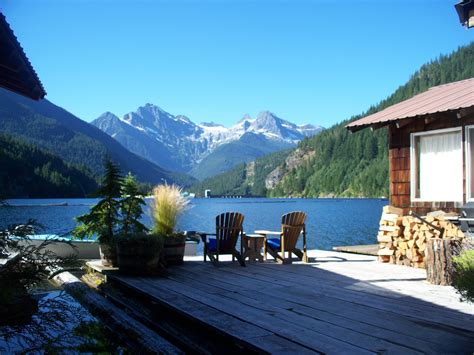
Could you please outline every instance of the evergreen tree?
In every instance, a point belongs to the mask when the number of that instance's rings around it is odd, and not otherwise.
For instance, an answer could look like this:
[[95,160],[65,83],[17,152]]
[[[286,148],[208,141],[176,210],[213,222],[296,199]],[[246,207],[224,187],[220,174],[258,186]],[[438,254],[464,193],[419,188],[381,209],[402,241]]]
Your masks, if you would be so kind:
[[102,198],[96,205],[91,208],[90,212],[84,215],[77,217],[76,220],[79,224],[73,231],[74,236],[81,239],[88,238],[92,238],[95,234],[99,242],[110,245],[114,243],[119,223],[119,216],[120,202],[118,199],[121,195],[121,188],[122,178],[119,167],[112,162],[110,158],[107,158],[104,164],[105,170],[101,185],[96,194]]
[[129,172],[127,176],[123,180],[121,189],[122,197],[120,204],[121,214],[121,221],[120,225],[121,233],[126,236],[130,234],[135,234],[147,231],[147,228],[139,221],[143,213],[143,207],[145,204],[144,199],[138,185],[136,178]]

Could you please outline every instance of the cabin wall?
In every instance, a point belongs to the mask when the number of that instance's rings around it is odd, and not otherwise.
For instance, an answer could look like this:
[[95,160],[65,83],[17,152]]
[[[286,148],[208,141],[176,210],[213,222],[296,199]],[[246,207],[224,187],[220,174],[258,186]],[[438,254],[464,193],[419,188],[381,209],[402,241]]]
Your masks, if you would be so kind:
[[423,118],[409,119],[405,122],[399,120],[400,128],[397,128],[396,124],[391,124],[388,129],[389,141],[389,162],[390,184],[390,204],[397,207],[403,208],[405,215],[411,210],[420,214],[425,214],[430,211],[441,209],[445,211],[457,211],[466,201],[466,176],[465,155],[466,153],[463,148],[463,190],[464,188],[463,202],[440,201],[434,202],[412,202],[410,193],[411,189],[410,172],[410,137],[411,133],[421,132],[448,128],[463,127],[462,132],[463,147],[465,147],[465,126],[474,125],[474,114],[470,114],[460,119],[456,117],[456,113],[443,113]]

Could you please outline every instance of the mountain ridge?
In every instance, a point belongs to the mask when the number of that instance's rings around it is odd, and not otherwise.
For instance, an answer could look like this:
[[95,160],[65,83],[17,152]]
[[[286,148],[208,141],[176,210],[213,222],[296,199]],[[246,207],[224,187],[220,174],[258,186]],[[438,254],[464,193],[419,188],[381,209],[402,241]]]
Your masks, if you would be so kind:
[[305,137],[317,134],[324,129],[320,126],[309,124],[298,125],[283,119],[268,111],[262,111],[254,118],[247,114],[235,124],[229,127],[213,122],[204,122],[197,124],[184,115],[172,115],[156,105],[148,103],[134,111],[127,113],[121,118],[109,112],[105,112],[91,123],[118,141],[132,152],[171,170],[194,173],[199,178],[204,178],[217,172],[213,170],[208,170],[210,160],[218,160],[222,158],[217,148],[235,142],[239,142],[234,144],[236,151],[248,144],[243,137],[248,133],[261,136],[258,145],[253,147],[255,152],[249,156],[240,156],[232,154],[233,158],[225,163],[225,169],[229,169],[239,163],[253,159],[264,154],[294,146]]

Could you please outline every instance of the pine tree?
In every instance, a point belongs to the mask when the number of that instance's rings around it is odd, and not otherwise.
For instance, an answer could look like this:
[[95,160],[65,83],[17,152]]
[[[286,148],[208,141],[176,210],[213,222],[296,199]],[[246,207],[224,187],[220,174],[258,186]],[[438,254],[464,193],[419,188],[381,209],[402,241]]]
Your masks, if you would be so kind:
[[127,236],[130,234],[135,234],[147,231],[147,229],[140,221],[145,203],[139,188],[136,178],[129,172],[127,176],[123,180],[121,189],[122,199],[120,203],[121,215],[121,227],[120,227],[122,235]]
[[121,188],[122,178],[119,167],[112,162],[109,157],[104,162],[105,171],[100,188],[97,190],[96,195],[103,198],[95,205],[91,208],[90,212],[84,215],[77,217],[76,220],[79,224],[72,232],[75,237],[81,239],[96,237],[100,243],[112,245],[115,239],[119,218],[120,201],[118,199],[121,195]]

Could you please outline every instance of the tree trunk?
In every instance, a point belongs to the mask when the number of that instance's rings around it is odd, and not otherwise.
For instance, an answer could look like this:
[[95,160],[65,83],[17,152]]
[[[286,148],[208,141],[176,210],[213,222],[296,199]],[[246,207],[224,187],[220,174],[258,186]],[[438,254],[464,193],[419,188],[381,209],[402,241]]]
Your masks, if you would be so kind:
[[433,284],[440,285],[453,285],[454,269],[452,261],[452,257],[458,255],[462,243],[460,239],[446,239],[432,238],[427,241],[425,252],[425,261],[427,276],[427,281]]

